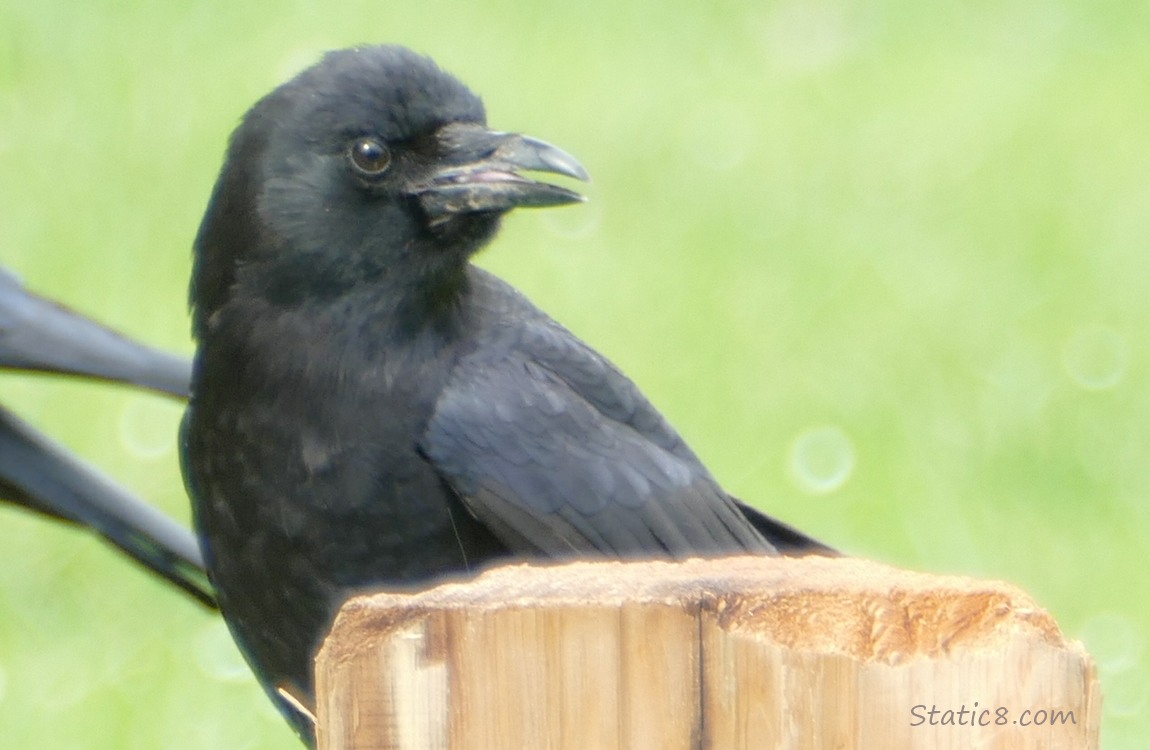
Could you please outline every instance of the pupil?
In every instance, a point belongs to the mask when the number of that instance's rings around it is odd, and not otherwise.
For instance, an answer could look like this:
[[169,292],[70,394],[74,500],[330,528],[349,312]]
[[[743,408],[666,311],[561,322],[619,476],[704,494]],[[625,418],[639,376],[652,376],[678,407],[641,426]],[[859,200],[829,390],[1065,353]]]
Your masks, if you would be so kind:
[[358,166],[365,171],[371,172],[380,171],[387,166],[389,159],[388,151],[379,143],[372,139],[361,139],[355,144],[354,154],[355,160]]

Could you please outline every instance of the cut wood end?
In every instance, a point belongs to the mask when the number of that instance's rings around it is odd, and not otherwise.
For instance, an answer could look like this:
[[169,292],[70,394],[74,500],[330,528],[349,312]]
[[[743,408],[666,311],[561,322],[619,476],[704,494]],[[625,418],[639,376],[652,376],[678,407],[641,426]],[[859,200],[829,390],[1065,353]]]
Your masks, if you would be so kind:
[[[544,747],[560,750],[746,750],[769,747],[916,750],[957,750],[973,747],[1019,750],[1096,750],[1101,712],[1097,671],[1080,644],[1066,642],[1052,618],[1021,590],[1007,583],[913,573],[858,559],[738,557],[678,562],[579,562],[560,565],[519,564],[415,593],[386,593],[356,598],[344,607],[317,658],[317,733],[322,750],[479,750]],[[1074,721],[1040,729],[998,721],[1048,709]],[[980,726],[959,723],[976,708]],[[924,717],[937,706],[940,718],[935,725]]]
[[357,632],[357,638],[327,638],[325,660],[338,663],[353,657],[434,610],[504,610],[561,606],[617,607],[623,604],[659,603],[712,613],[722,629],[796,650],[840,653],[863,661],[896,664],[915,658],[941,658],[955,649],[993,648],[1021,635],[1060,648],[1081,649],[1079,645],[1067,643],[1053,618],[1020,589],[1008,583],[912,572],[854,558],[741,556],[681,561],[592,561],[561,564],[517,564],[492,569],[472,579],[448,582],[420,592],[367,594],[346,603],[331,630]]

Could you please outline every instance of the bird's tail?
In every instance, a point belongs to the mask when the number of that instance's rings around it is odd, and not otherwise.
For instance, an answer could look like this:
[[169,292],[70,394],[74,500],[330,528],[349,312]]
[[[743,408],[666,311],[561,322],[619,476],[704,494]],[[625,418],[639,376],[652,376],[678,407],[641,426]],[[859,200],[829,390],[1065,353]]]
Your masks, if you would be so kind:
[[771,517],[739,500],[732,497],[738,508],[753,526],[784,556],[803,556],[807,555],[836,556],[842,554],[791,526]]
[[188,397],[191,364],[185,359],[138,343],[51,300],[28,291],[11,272],[0,267],[0,367],[7,369],[71,374],[130,384],[180,397]]
[[0,498],[49,516],[91,528],[146,568],[181,588],[207,606],[215,608],[215,596],[207,579],[197,541],[190,531],[86,464],[6,410],[0,407]]
[[[209,607],[215,607],[215,596],[207,579],[197,541],[190,531],[138,498],[0,406],[0,498],[57,519],[92,528],[140,564],[179,587]],[[136,342],[48,299],[29,292],[14,275],[0,267],[0,369],[63,373],[130,384],[182,398],[189,394],[190,362]]]

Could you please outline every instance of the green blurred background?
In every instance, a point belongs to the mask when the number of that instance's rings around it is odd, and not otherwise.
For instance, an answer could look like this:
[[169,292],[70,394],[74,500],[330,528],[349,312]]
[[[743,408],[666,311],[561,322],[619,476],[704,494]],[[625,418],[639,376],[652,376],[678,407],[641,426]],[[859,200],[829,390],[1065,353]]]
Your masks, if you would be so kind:
[[[1106,748],[1142,747],[1150,731],[1150,690],[1144,650],[1150,631],[1150,398],[1146,338],[1150,315],[1150,7],[1144,3],[1067,0],[1063,2],[619,2],[172,2],[7,0],[0,8],[0,257],[33,287],[148,342],[190,354],[185,293],[193,237],[230,131],[251,102],[327,49],[368,41],[399,42],[428,53],[483,94],[493,126],[529,132],[577,154],[594,176],[586,206],[512,216],[499,242],[480,259],[621,365],[670,417],[729,489],[849,552],[916,569],[1007,579],[1028,590],[1095,653],[1103,673]],[[291,748],[295,742],[250,679],[217,620],[87,537],[0,507],[0,746],[36,748]],[[2,402],[174,515],[188,516],[173,445],[178,405],[111,387],[3,374]]]

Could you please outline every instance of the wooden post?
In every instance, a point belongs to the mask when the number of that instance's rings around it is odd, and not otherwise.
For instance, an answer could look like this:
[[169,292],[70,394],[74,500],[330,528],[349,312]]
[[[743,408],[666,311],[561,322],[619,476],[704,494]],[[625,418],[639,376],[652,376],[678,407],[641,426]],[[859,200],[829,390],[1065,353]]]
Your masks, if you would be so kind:
[[1100,693],[1095,667],[1080,643],[1065,640],[1052,618],[1019,589],[1008,584],[908,572],[857,559],[738,557],[681,562],[581,562],[558,566],[517,565],[492,570],[474,579],[411,594],[381,594],[354,599],[344,607],[317,658],[317,717],[319,750],[676,750],[927,749],[1089,750],[1098,748]]

